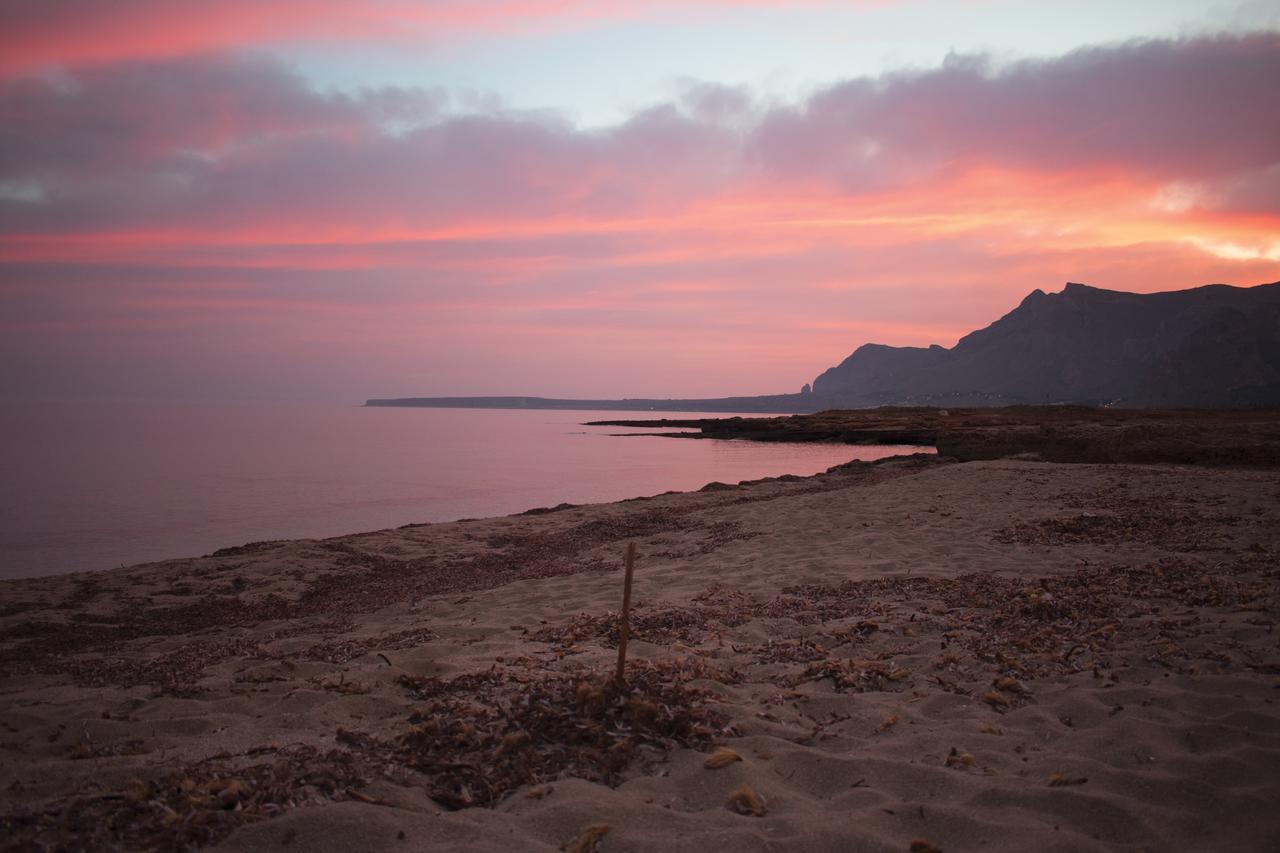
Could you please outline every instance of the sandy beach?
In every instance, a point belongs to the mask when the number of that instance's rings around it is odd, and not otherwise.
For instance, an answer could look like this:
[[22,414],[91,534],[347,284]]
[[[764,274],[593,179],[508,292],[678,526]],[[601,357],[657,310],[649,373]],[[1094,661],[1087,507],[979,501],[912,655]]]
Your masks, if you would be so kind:
[[1280,853],[1280,0],[1214,2],[635,0],[183,0],[0,3],[0,853],[417,853]]
[[[662,851],[1269,850],[1280,836],[1280,636],[1276,632],[1280,478],[1274,469],[952,460],[922,455],[845,466],[811,478],[784,478],[642,499],[313,540],[254,544],[206,556],[96,573],[5,582],[0,589],[0,807],[5,849],[433,850]],[[638,544],[627,688],[612,684],[624,547]]]

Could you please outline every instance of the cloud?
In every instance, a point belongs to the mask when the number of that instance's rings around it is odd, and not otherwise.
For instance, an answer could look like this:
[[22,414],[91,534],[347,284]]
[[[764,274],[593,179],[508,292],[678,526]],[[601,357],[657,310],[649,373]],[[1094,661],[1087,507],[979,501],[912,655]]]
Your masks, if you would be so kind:
[[1275,109],[1275,80],[1280,79],[1280,33],[1141,43],[1080,50],[1058,59],[1019,62],[996,69],[983,57],[952,57],[941,69],[851,81],[822,91],[802,105],[775,110],[763,119],[755,137],[754,152],[763,165],[789,177],[834,182],[849,191],[935,177],[940,173],[982,166],[1057,172],[1085,169],[1111,169],[1158,178],[1218,176],[1272,165],[1280,155],[1280,110]]
[[[743,90],[700,84],[613,127],[584,130],[552,114],[464,108],[430,88],[321,92],[278,61],[243,52],[107,62],[0,82],[0,384],[31,392],[56,372],[60,388],[131,387],[137,376],[155,375],[159,393],[182,386],[186,374],[225,388],[249,381],[265,393],[286,392],[308,368],[346,378],[339,394],[512,392],[492,378],[519,364],[528,394],[700,394],[791,390],[869,338],[892,343],[946,343],[1006,310],[1027,291],[1069,279],[1142,290],[1273,279],[1280,130],[1271,82],[1280,78],[1280,43],[1269,35],[1126,44],[1005,66],[959,57],[938,69],[842,82],[791,105],[766,104]],[[571,385],[552,367],[575,364]]]
[[441,115],[442,95],[431,91],[388,89],[342,94],[316,92],[278,63],[258,57],[223,56],[90,67],[70,77],[0,80],[0,188],[0,223],[7,231],[59,231],[114,227],[250,227],[262,221],[326,222],[378,228],[389,223],[460,225],[477,216],[594,216],[620,210],[659,210],[676,200],[716,189],[734,162],[732,134],[714,124],[698,121],[672,106],[655,107],[603,132],[579,132],[552,115],[504,113]]
[[[0,75],[20,73],[34,68],[174,57],[239,47],[311,42],[377,43],[385,47],[402,46],[419,50],[465,37],[572,29],[602,22],[634,20],[678,20],[736,5],[794,7],[798,5],[823,6],[830,0],[543,0],[368,0],[358,3],[329,0],[186,0],[177,3],[170,0],[57,0],[53,2],[9,2],[0,7]],[[860,5],[876,7],[903,0],[855,0]]]
[[1193,182],[1216,209],[1258,209],[1267,196],[1242,176],[1258,173],[1273,181],[1280,150],[1280,111],[1274,110],[1274,79],[1280,79],[1280,36],[1268,35],[1129,44],[995,69],[982,59],[956,59],[937,70],[850,81],[825,89],[800,104],[759,110],[744,91],[712,86],[693,87],[680,102],[648,108],[612,129],[585,131],[545,114],[450,112],[446,97],[437,91],[392,89],[347,93],[317,92],[277,61],[252,56],[224,55],[92,66],[56,77],[14,78],[0,84],[0,226],[16,231],[179,225],[229,228],[287,216],[299,221],[367,227],[456,225],[483,218],[652,216],[731,193],[823,192],[850,198],[954,180],[977,171],[1076,176],[1087,182],[1110,174],[1150,183],[1153,196],[1168,181]]
[[189,54],[222,50],[234,46],[313,40],[362,40],[457,31],[546,16],[565,4],[532,0],[465,2],[405,2],[401,0],[376,0],[358,5],[330,0],[280,0],[266,4],[252,0],[196,0],[177,4],[163,0],[120,0],[109,5],[89,0],[61,0],[55,3],[7,3],[0,15],[0,69],[13,72],[34,67],[177,57]]
[[8,179],[51,180],[100,177],[123,172],[181,170],[185,159],[193,164],[286,136],[296,140],[322,135],[351,142],[381,133],[398,122],[421,122],[433,117],[442,103],[441,93],[418,90],[386,89],[360,92],[354,95],[315,92],[280,63],[251,55],[194,56],[170,61],[136,61],[82,68],[78,72],[0,80],[0,123],[8,129],[0,136],[0,175]]

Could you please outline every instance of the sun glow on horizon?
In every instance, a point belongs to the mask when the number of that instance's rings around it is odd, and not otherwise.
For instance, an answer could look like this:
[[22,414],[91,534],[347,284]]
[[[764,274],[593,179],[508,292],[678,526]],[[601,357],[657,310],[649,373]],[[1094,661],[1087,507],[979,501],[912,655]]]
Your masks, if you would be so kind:
[[[299,371],[345,378],[333,397],[360,396],[401,376],[405,394],[505,392],[515,363],[544,372],[529,392],[565,396],[709,396],[793,389],[864,342],[944,346],[1010,310],[1027,292],[1075,279],[1111,289],[1168,290],[1221,281],[1245,285],[1280,279],[1280,120],[1272,81],[1280,76],[1280,37],[1267,30],[1127,40],[1138,16],[1096,44],[1033,60],[981,43],[931,66],[850,64],[858,70],[784,95],[731,82],[682,79],[665,100],[625,109],[620,120],[585,124],[564,113],[510,106],[499,93],[456,92],[427,78],[412,86],[369,79],[341,89],[308,77],[308,63],[287,58],[299,44],[354,61],[427,23],[459,34],[456,49],[431,59],[437,69],[475,38],[529,55],[623,32],[641,38],[725,20],[730,4],[603,4],[590,10],[557,3],[381,4],[357,27],[341,4],[290,1],[285,12],[238,0],[209,11],[208,26],[194,30],[155,0],[128,0],[96,43],[85,36],[97,12],[71,25],[53,8],[6,11],[11,37],[30,36],[0,64],[0,255],[6,390],[19,395],[54,384],[70,395],[104,387],[136,393],[172,386],[184,370],[213,370],[226,346],[253,352],[254,374],[234,377],[259,393],[292,393]],[[787,38],[856,20],[910,42],[902,23],[928,0],[842,7],[816,2],[794,16]],[[743,37],[776,15],[775,4],[734,20]],[[678,78],[678,67],[627,70]],[[752,376],[743,376],[744,347],[751,347]],[[975,21],[1001,12],[974,6]],[[1187,3],[1181,21],[1200,20]]]

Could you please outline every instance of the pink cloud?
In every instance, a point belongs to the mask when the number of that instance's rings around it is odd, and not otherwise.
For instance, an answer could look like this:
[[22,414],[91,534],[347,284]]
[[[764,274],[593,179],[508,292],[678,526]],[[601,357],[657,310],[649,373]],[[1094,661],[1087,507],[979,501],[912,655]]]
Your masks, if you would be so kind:
[[[358,4],[336,0],[193,0],[177,3],[166,0],[116,0],[107,4],[93,0],[59,0],[55,2],[9,3],[0,13],[0,76],[52,65],[71,66],[136,59],[162,59],[232,48],[313,41],[334,42],[375,42],[385,46],[399,43],[417,48],[463,37],[571,29],[601,22],[637,20],[683,20],[700,13],[736,6],[770,7],[825,6],[830,0],[577,0],[367,0]],[[904,0],[855,0],[860,6],[887,6]]]
[[544,114],[442,114],[440,93],[391,89],[343,95],[316,92],[284,68],[266,60],[224,56],[98,66],[59,80],[25,78],[0,82],[0,179],[38,199],[0,197],[0,226],[11,233],[148,227],[154,223],[225,229],[285,221],[373,230],[456,226],[467,222],[548,218],[589,220],[664,215],[731,194],[769,200],[790,195],[865,197],[960,181],[975,173],[1012,175],[1040,181],[1055,174],[1097,185],[1121,175],[1154,196],[1167,181],[1195,181],[1202,208],[1265,210],[1280,148],[1280,112],[1268,108],[1280,70],[1280,43],[1273,34],[1240,38],[1138,43],[992,71],[979,61],[956,61],[937,71],[859,80],[833,87],[796,106],[765,111],[742,127],[743,101],[698,91],[685,103],[655,107],[604,131],[581,131]]
[[937,70],[857,80],[832,87],[799,106],[779,109],[764,117],[754,140],[754,153],[765,166],[787,176],[834,183],[852,191],[924,179],[955,170],[983,166],[1058,172],[1082,168],[1115,169],[1156,178],[1214,176],[1274,165],[1280,150],[1280,110],[1274,109],[1276,79],[1280,79],[1280,34],[1265,33],[1239,38],[1206,38],[1180,42],[1154,41],[1079,50],[1059,59],[1024,61],[997,70],[981,57],[956,57]]
[[1276,278],[1280,213],[1269,190],[1280,167],[1280,131],[1270,81],[1280,78],[1280,44],[1263,36],[1133,44],[999,69],[966,59],[935,71],[842,83],[793,106],[758,110],[744,93],[705,87],[611,128],[587,131],[547,115],[450,112],[443,94],[418,89],[322,94],[278,63],[229,54],[97,64],[56,77],[0,79],[0,387],[11,390],[144,387],[165,394],[188,383],[288,394],[302,376],[353,399],[386,393],[721,394],[792,390],[869,339],[895,344],[947,343],[1007,310],[1030,289],[1075,280],[1124,289],[1169,289],[1219,281],[1248,284]]

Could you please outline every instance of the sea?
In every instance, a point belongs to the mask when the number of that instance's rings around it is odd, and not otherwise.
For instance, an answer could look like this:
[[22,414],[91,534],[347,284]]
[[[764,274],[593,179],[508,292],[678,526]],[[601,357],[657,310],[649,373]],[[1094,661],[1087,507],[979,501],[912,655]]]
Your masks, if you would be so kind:
[[585,420],[722,417],[734,414],[521,410],[381,408],[334,405],[262,403],[25,404],[0,412],[0,579],[49,575],[200,555],[252,541],[333,536],[408,524],[505,515],[540,506],[602,502],[782,474],[809,475],[854,459],[870,460],[919,448],[683,439],[637,434],[654,430],[583,426]]

